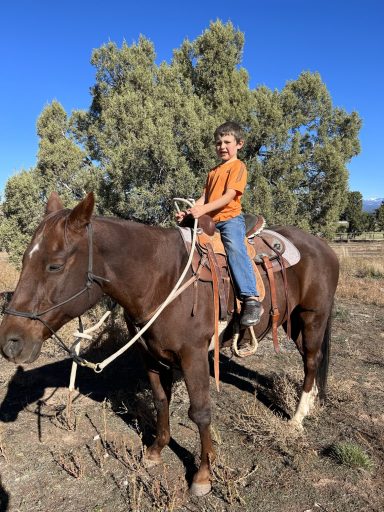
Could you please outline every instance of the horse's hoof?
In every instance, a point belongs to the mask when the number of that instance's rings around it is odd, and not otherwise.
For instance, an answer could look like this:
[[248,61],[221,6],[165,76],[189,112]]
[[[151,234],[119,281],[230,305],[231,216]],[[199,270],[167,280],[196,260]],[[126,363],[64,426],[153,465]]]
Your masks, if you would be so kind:
[[304,431],[304,427],[302,423],[302,422],[292,419],[288,421],[288,425],[293,429],[299,432],[303,432]]
[[152,458],[144,457],[144,464],[147,469],[149,469],[159,465],[163,462],[162,461],[161,457],[156,458]]
[[190,494],[194,495],[199,497],[207,495],[211,490],[211,484],[210,482],[205,484],[197,483],[192,483],[191,487],[190,488]]

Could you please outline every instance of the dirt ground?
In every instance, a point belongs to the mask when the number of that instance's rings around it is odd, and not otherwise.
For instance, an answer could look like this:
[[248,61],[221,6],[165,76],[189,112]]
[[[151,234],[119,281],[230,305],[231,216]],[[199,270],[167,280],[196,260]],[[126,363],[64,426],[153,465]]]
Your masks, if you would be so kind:
[[[274,354],[271,339],[263,339],[256,355],[243,359],[221,357],[221,392],[217,394],[212,377],[213,432],[218,458],[214,465],[213,491],[204,498],[190,497],[187,488],[199,457],[199,443],[196,428],[187,417],[188,401],[183,380],[176,381],[171,409],[171,443],[163,452],[164,464],[148,470],[142,463],[143,445],[150,443],[154,432],[152,398],[135,348],[98,375],[87,369],[79,369],[71,411],[67,405],[70,364],[50,341],[46,343],[41,357],[32,365],[18,368],[0,359],[0,438],[1,510],[13,512],[53,511],[62,512],[172,511],[223,511],[232,510],[273,512],[336,511],[384,511],[384,308],[339,300],[335,306],[328,399],[324,408],[317,407],[313,415],[305,420],[304,433],[292,431],[286,420],[294,409],[302,377],[302,362],[295,347],[281,336],[281,354]],[[365,452],[372,464],[367,470],[338,463],[330,454],[330,446],[348,440]],[[117,324],[109,336],[120,330]]]

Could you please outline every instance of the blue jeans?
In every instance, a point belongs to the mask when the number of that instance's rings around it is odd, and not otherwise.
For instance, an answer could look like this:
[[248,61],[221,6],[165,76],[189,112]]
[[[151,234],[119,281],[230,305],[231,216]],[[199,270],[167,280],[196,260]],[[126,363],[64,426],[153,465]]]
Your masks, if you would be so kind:
[[216,224],[217,229],[220,231],[222,240],[225,248],[231,273],[236,285],[238,297],[240,298],[259,295],[256,286],[256,282],[252,263],[248,255],[244,241],[245,237],[245,223],[243,215],[241,214],[236,217],[225,221],[221,221]]

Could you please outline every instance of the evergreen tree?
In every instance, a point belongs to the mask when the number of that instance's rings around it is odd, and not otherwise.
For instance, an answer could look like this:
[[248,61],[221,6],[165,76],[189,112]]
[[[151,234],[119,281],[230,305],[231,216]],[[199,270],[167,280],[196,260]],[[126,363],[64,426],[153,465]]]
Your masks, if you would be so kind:
[[373,232],[377,230],[375,212],[371,213],[363,211],[362,216],[363,214],[363,231]]
[[6,184],[5,189],[5,198],[2,204],[2,216],[0,222],[0,238],[1,248],[9,253],[11,261],[20,267],[21,257],[34,231],[41,219],[44,210],[44,206],[41,195],[41,177],[35,168],[28,171],[24,170],[9,179]]
[[359,235],[364,231],[366,218],[364,216],[362,194],[357,191],[353,191],[348,193],[348,201],[343,215],[342,216],[343,220],[347,220],[349,224],[348,229],[348,233],[353,236]]
[[71,207],[89,191],[98,188],[99,170],[94,166],[84,150],[79,145],[74,138],[66,112],[59,102],[53,101],[50,105],[46,106],[39,118],[37,124],[37,132],[40,139],[39,144],[37,171],[40,177],[41,195],[44,202],[53,190],[59,193],[65,206]]
[[35,202],[32,211],[39,210],[51,190],[57,190],[69,207],[89,190],[97,191],[100,212],[168,226],[172,219],[172,197],[199,197],[208,171],[216,162],[213,140],[214,128],[228,119],[241,123],[246,135],[246,143],[240,155],[249,168],[249,182],[244,199],[245,210],[263,213],[269,223],[292,224],[331,237],[346,203],[348,175],[346,165],[359,151],[358,133],[361,125],[358,115],[334,107],[328,91],[319,74],[304,72],[295,80],[289,81],[281,91],[272,91],[263,85],[251,90],[247,71],[241,67],[244,35],[231,24],[216,21],[194,41],[185,41],[174,52],[171,62],[157,65],[154,45],[144,36],[130,46],[124,42],[120,48],[112,41],[93,51],[91,61],[96,71],[95,83],[91,89],[92,101],[89,110],[73,112],[69,117],[59,102],[54,101],[44,109],[38,121],[37,129],[40,139],[37,168],[31,171],[23,171],[19,177],[10,182],[3,207],[5,214],[0,231],[0,242],[13,252],[10,236],[14,228],[14,238],[26,239],[31,225],[24,223],[24,212],[10,207],[13,203],[10,190],[19,187],[21,196],[26,193],[28,180],[32,183],[31,192]]
[[383,201],[379,208],[375,210],[375,215],[378,228],[380,231],[384,231],[384,203]]
[[0,224],[0,242],[3,248],[10,254],[13,261],[19,264],[23,252],[42,216],[48,196],[53,189],[60,194],[64,204],[68,207],[74,206],[78,200],[84,196],[87,191],[97,189],[100,170],[92,164],[84,151],[75,140],[70,127],[70,122],[62,106],[56,100],[44,109],[37,122],[37,132],[40,138],[37,167],[28,171],[24,170],[8,180],[5,189],[5,196],[2,206],[3,214]]
[[144,38],[130,47],[125,44],[119,50],[114,43],[109,43],[94,52],[92,60],[97,69],[92,106],[89,113],[76,113],[76,124],[85,141],[93,159],[100,161],[105,177],[103,200],[106,210],[125,217],[137,217],[148,222],[168,223],[171,207],[170,198],[175,195],[199,196],[207,171],[215,162],[211,135],[216,125],[228,119],[240,122],[247,135],[247,142],[242,155],[249,168],[249,184],[244,203],[249,210],[262,212],[270,223],[295,224],[330,237],[334,233],[340,214],[344,210],[348,176],[346,164],[359,150],[358,133],[361,121],[356,113],[349,114],[333,106],[329,93],[318,74],[304,73],[296,80],[289,82],[280,93],[262,86],[254,90],[249,89],[248,73],[240,67],[244,36],[229,23],[217,21],[193,42],[185,41],[175,53],[171,63],[156,66],[153,44]]

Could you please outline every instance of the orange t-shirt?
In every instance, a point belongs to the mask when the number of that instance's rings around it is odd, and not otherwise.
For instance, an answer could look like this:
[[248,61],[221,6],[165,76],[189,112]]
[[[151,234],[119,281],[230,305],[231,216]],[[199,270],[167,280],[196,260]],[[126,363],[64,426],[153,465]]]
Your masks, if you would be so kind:
[[235,197],[230,203],[219,210],[210,212],[209,214],[215,222],[224,221],[238,216],[241,212],[241,198],[247,183],[247,170],[245,164],[238,159],[233,161],[223,163],[212,169],[209,173],[206,181],[205,190],[205,203],[211,202],[221,197],[229,189],[234,189],[237,193]]

